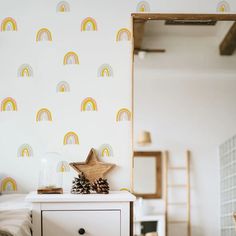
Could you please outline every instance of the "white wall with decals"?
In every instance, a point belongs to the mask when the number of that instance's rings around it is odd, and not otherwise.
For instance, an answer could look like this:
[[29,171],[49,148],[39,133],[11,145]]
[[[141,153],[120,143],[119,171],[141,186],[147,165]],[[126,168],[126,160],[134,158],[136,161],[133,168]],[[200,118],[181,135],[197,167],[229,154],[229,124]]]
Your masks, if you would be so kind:
[[[14,179],[20,192],[37,189],[41,160],[45,152],[57,152],[61,154],[61,161],[84,161],[91,147],[107,149],[108,156],[101,157],[102,161],[114,163],[118,166],[107,176],[113,189],[130,188],[131,152],[131,57],[132,50],[131,35],[131,13],[138,11],[165,12],[197,12],[236,11],[236,3],[232,1],[194,1],[182,0],[169,3],[164,0],[134,1],[128,0],[116,1],[102,0],[98,2],[90,0],[72,0],[62,1],[9,0],[1,2],[0,15],[1,28],[0,37],[0,63],[1,67],[0,88],[0,100],[1,104],[0,121],[0,171],[1,175],[11,177],[4,183],[3,190],[14,188]],[[72,170],[68,175],[67,185],[69,186],[71,178],[75,174]]]

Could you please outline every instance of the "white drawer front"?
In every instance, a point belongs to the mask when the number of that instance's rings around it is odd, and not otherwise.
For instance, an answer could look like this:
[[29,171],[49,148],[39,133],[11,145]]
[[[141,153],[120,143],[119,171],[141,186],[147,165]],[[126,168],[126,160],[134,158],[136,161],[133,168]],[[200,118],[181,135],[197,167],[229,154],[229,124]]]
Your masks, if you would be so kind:
[[84,236],[121,236],[120,229],[120,211],[113,211],[43,211],[42,216],[43,232],[43,236],[81,236],[78,231],[83,228],[85,231]]

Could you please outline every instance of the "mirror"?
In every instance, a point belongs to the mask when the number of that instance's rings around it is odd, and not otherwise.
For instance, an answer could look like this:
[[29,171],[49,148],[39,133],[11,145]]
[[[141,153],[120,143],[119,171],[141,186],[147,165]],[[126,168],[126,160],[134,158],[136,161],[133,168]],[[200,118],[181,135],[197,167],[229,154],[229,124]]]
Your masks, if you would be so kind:
[[161,164],[161,152],[134,152],[134,193],[137,197],[148,198],[161,198],[162,188],[161,175],[162,177]]
[[[162,192],[162,198],[144,199],[138,206],[141,210],[135,210],[135,231],[135,235],[141,235],[141,223],[148,221],[162,221],[161,226],[167,224],[168,236],[181,235],[203,236],[208,235],[219,235],[226,236],[235,234],[235,224],[233,214],[236,210],[235,197],[236,170],[235,159],[236,141],[223,145],[225,150],[219,152],[220,145],[236,134],[235,122],[236,118],[236,30],[235,15],[167,14],[134,14],[134,37],[133,116],[134,120],[133,139],[135,152],[149,152],[155,150],[166,150],[170,153],[168,166],[163,166],[160,181],[163,187]],[[134,169],[133,180],[135,192],[145,194],[154,192],[155,183],[149,184],[149,179],[154,179],[154,162],[152,157],[146,158],[134,157]],[[148,131],[151,137],[149,144],[141,146],[139,140],[139,134],[143,131]],[[190,165],[190,185],[187,181],[185,156],[187,149],[191,152]],[[165,230],[161,230],[157,223],[157,231],[159,236],[165,236]],[[162,157],[162,162],[166,164],[166,158]],[[164,176],[165,170],[168,170],[168,175]],[[224,179],[231,179],[226,184]],[[219,171],[227,167],[227,171]]]

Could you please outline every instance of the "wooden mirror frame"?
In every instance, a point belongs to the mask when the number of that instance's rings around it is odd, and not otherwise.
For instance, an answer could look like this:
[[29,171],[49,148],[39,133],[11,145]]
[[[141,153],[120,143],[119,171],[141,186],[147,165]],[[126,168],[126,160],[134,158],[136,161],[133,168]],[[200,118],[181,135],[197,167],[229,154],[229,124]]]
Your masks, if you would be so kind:
[[141,197],[145,199],[151,199],[162,198],[162,152],[158,151],[135,151],[133,155],[133,160],[134,158],[147,157],[152,157],[156,158],[156,191],[155,193],[145,194],[135,193],[133,188],[133,194],[138,197]]
[[[134,59],[135,47],[138,45],[136,44],[141,45],[142,39],[144,32],[144,25],[146,21],[155,20],[200,20],[231,21],[235,21],[236,23],[236,14],[224,13],[207,14],[185,13],[133,13],[132,15],[131,13],[132,35],[132,48],[131,52],[132,64],[132,72],[131,76],[132,82],[131,90],[132,98],[132,106],[131,104],[132,112],[132,119],[131,117],[132,123],[131,135],[132,139],[132,149],[134,152],[134,115],[135,117],[134,110]],[[133,178],[134,160],[132,155],[131,183],[131,191],[133,194]],[[135,32],[138,32],[140,35],[136,43],[134,42]],[[135,23],[139,23],[135,25]]]

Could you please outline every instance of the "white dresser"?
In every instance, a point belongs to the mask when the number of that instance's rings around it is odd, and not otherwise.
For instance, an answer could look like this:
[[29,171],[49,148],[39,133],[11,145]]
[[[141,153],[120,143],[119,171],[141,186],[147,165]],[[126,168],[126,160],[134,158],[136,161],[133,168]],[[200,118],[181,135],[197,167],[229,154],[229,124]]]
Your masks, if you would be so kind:
[[96,236],[132,236],[132,220],[132,207],[135,197],[128,192],[112,192],[108,195],[102,194],[76,195],[71,194],[51,195],[39,195],[33,192],[28,195],[26,199],[27,201],[32,202],[33,232],[33,236],[75,236],[79,235]]

